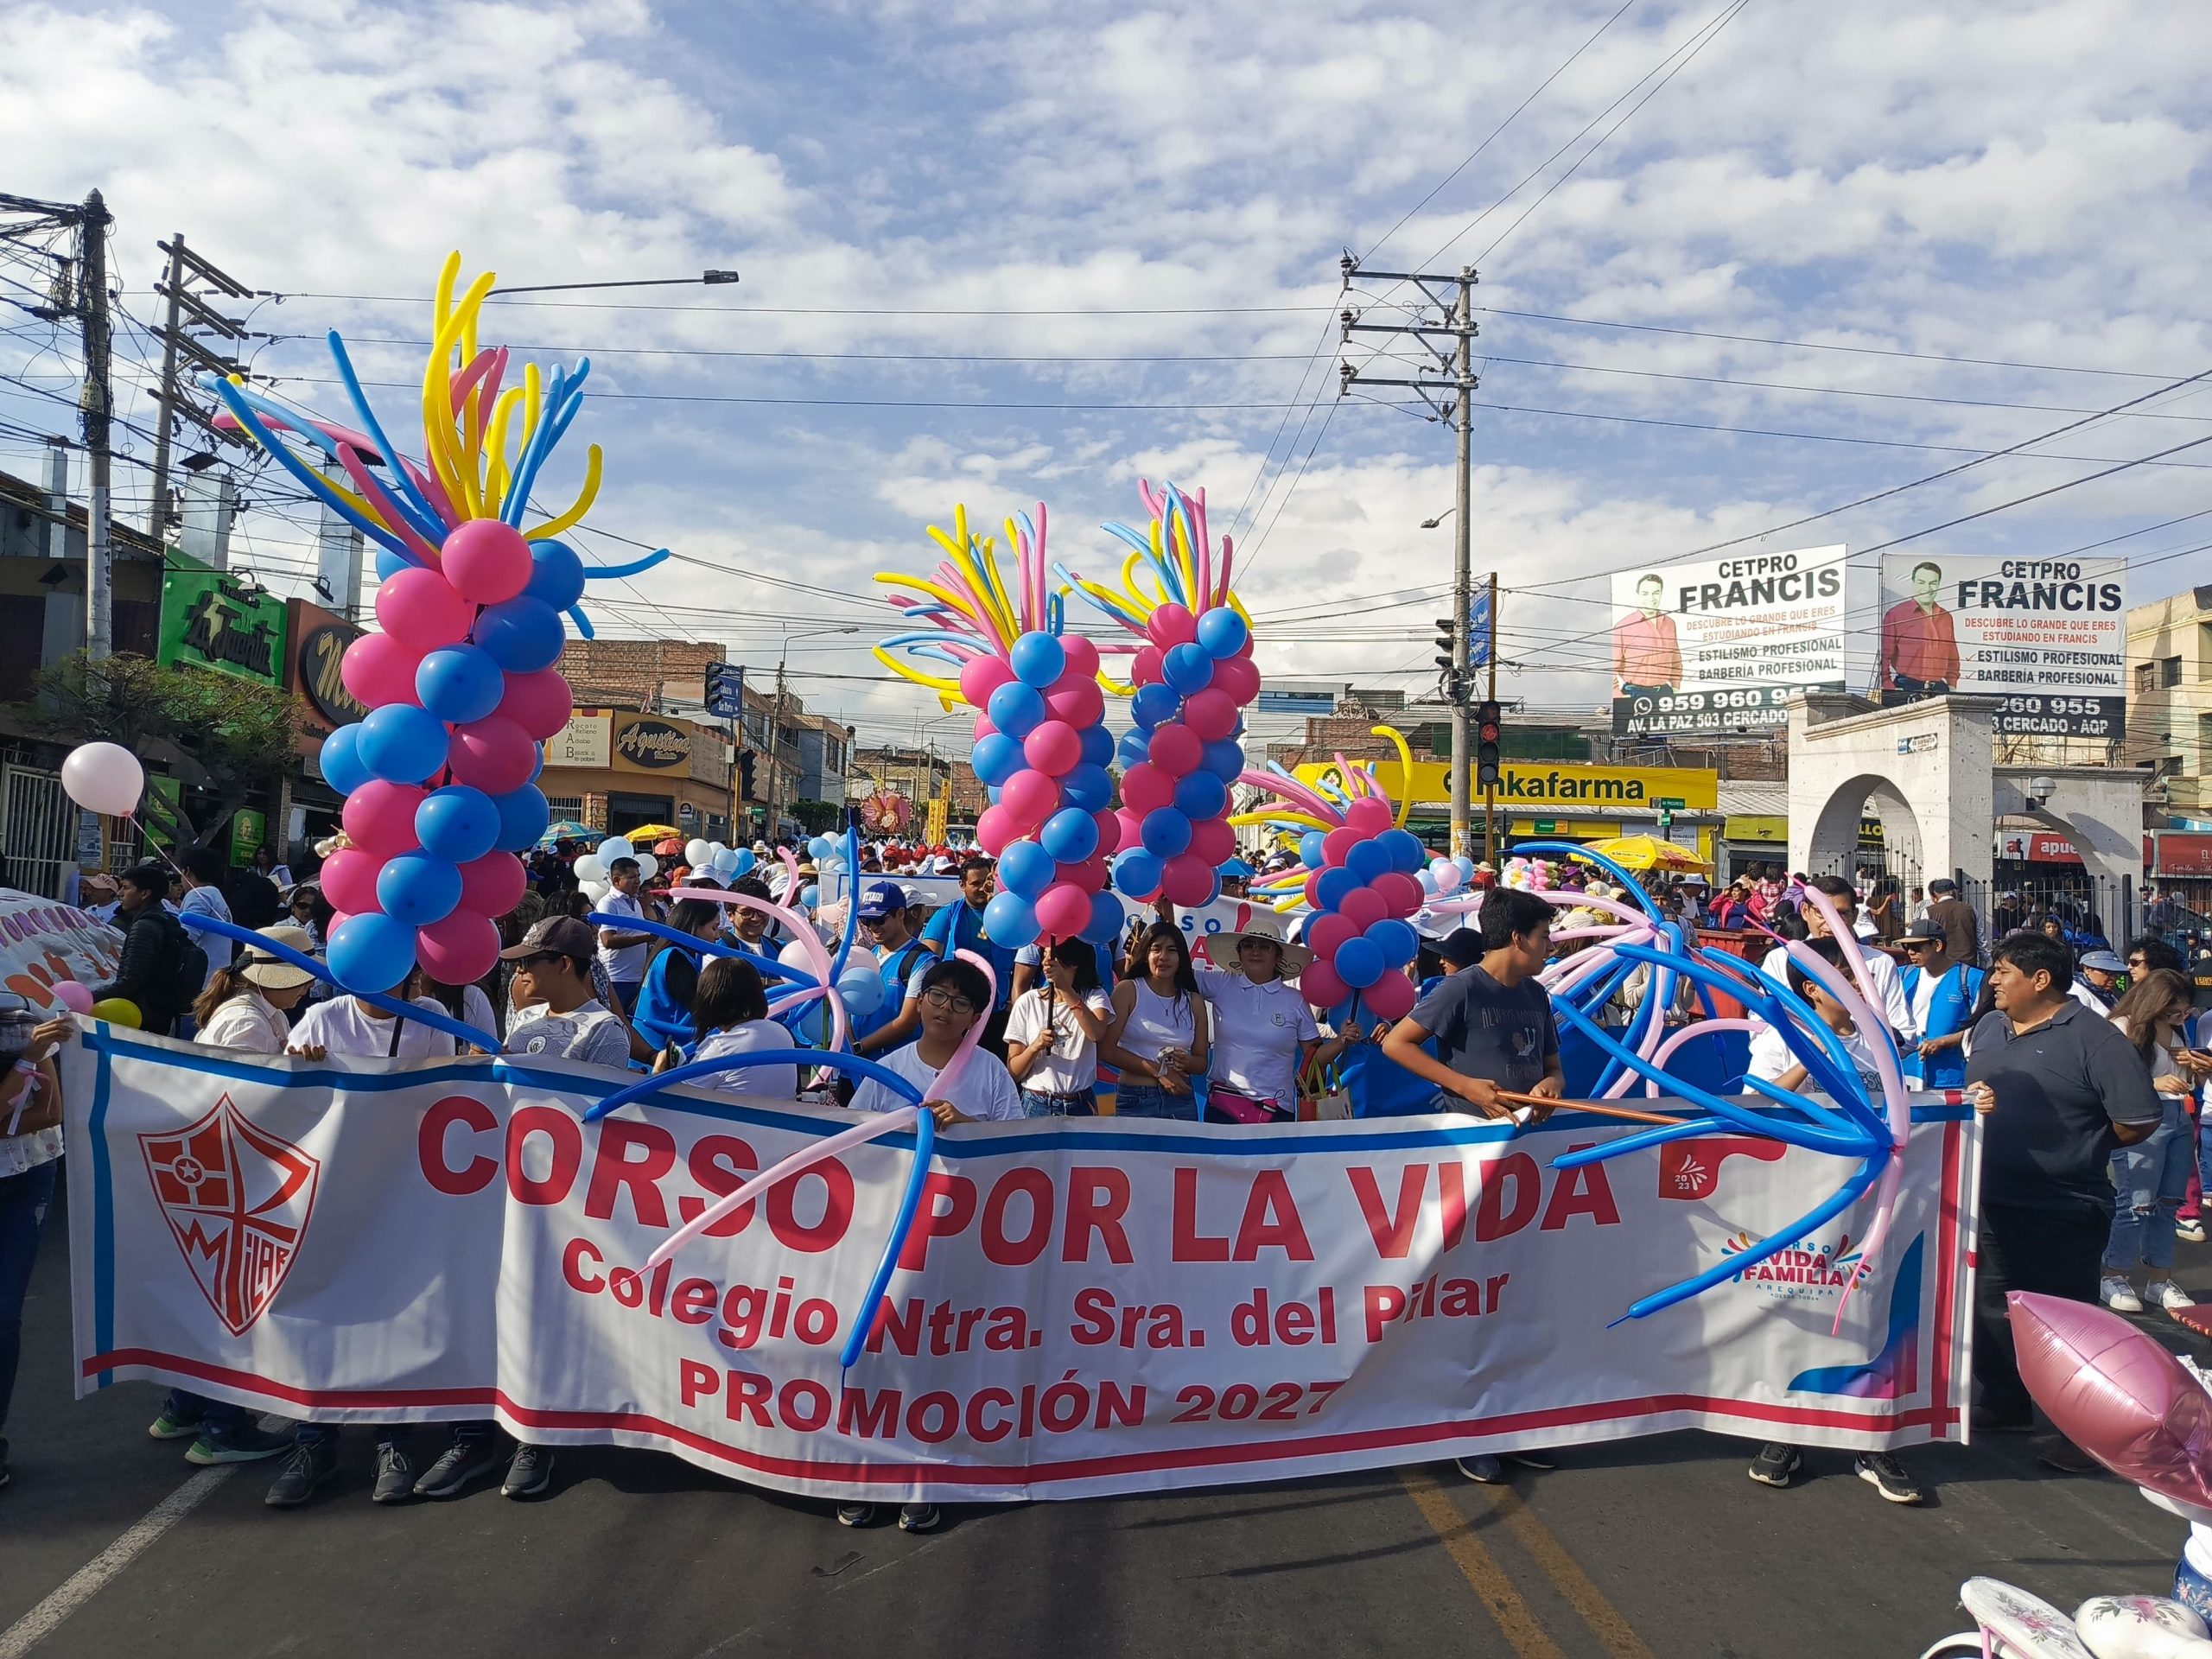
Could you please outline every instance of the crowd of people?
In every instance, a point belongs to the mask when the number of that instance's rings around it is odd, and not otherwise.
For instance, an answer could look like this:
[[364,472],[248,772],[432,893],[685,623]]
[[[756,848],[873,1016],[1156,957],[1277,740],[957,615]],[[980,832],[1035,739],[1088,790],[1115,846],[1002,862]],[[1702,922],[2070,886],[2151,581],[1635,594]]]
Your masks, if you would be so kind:
[[[984,923],[995,866],[982,853],[880,842],[863,850],[848,903],[883,994],[853,1025],[851,1048],[910,1083],[941,1124],[1107,1114],[1240,1127],[1313,1115],[1325,1099],[1363,1116],[1456,1111],[1543,1119],[1567,1082],[1550,999],[1536,976],[1576,942],[1552,938],[1625,894],[1570,865],[1548,896],[1508,885],[1478,865],[1477,925],[1422,940],[1412,1013],[1393,1023],[1362,1020],[1357,1003],[1316,1014],[1296,985],[1311,952],[1261,903],[1236,927],[1194,938],[1165,904],[1140,912],[1110,950],[1077,941],[1016,948],[992,939]],[[1801,994],[1871,1080],[1878,1041],[1789,956],[1788,940],[1840,964],[1830,916],[1864,944],[1879,1010],[1916,1087],[1960,1090],[1986,1117],[1975,1357],[1978,1427],[1999,1432],[2032,1426],[2012,1359],[2004,1291],[2037,1290],[2134,1311],[2190,1304],[2171,1275],[2178,1243],[2203,1243],[2201,1175],[2212,1150],[2197,1121],[2212,1059],[2179,955],[2156,936],[2078,958],[2059,930],[2025,924],[1985,946],[1979,918],[1945,880],[1920,893],[1763,869],[1714,891],[1699,879],[1651,875],[1640,897],[1666,918],[1772,945],[1761,965]],[[768,1007],[777,956],[798,912],[760,868],[726,885],[730,902],[667,893],[725,885],[675,865],[648,886],[635,859],[613,859],[594,904],[561,847],[535,855],[496,969],[478,984],[439,985],[417,970],[389,992],[402,1011],[339,992],[287,957],[319,952],[331,915],[320,891],[264,852],[236,874],[204,853],[84,880],[80,899],[123,931],[118,968],[92,995],[133,1001],[146,1030],[245,1053],[438,1061],[465,1049],[448,1031],[403,1010],[451,1014],[506,1052],[655,1071],[794,1045]],[[0,1011],[0,1047],[29,1078],[0,1135],[0,1427],[15,1370],[21,1300],[60,1148],[54,1052],[75,1025]],[[236,1407],[175,1389],[149,1428],[200,1465],[283,1458],[267,1502],[292,1508],[336,1477],[338,1429],[310,1422],[273,1434]],[[511,1497],[543,1494],[554,1474],[550,1448],[505,1442],[489,1421],[461,1424],[425,1460],[402,1425],[377,1428],[372,1502],[449,1497],[495,1473]],[[806,1066],[734,1064],[697,1086],[884,1112],[900,1103],[888,1086]],[[1757,1033],[1739,1071],[1792,1089],[1807,1080],[1781,1033]],[[1856,1470],[1892,1502],[1918,1503],[1921,1489],[1895,1456],[1867,1453]],[[1752,1479],[1786,1487],[1803,1465],[1800,1449],[1773,1443],[1752,1460]],[[198,912],[257,930],[266,947],[188,933],[177,916]],[[897,872],[952,878],[957,887],[938,906],[900,884]],[[911,1531],[938,1524],[932,1506],[906,1505],[898,1522]],[[1463,1459],[1469,1479],[1500,1479],[1499,1458]],[[945,1068],[978,1024],[977,1052],[946,1082]],[[1647,993],[1632,976],[1615,999],[1623,1016]],[[1262,872],[1241,861],[1224,874],[1240,889]],[[2068,1468],[2080,1455],[2052,1440],[2044,1455]],[[1664,1012],[1675,1022],[1700,1017],[1688,1000]],[[864,1525],[870,1506],[845,1505],[839,1519]],[[1549,1455],[1524,1450],[1510,1460],[1549,1468]]]

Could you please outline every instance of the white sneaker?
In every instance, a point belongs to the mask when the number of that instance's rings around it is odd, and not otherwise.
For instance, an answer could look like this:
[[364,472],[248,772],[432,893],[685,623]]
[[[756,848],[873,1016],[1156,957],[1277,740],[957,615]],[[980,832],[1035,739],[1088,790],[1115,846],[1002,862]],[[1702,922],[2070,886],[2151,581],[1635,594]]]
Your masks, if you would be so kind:
[[2177,1220],[2176,1226],[2176,1236],[2180,1241],[2198,1243],[2208,1243],[2207,1232],[2201,1220],[2194,1219]]
[[2148,1286],[2144,1294],[2145,1297],[2165,1311],[2171,1312],[2196,1306],[2195,1300],[2169,1279],[2158,1281]]
[[2122,1275],[2108,1274],[2103,1276],[2101,1284],[2101,1294],[2107,1308],[2125,1313],[2137,1313],[2144,1311],[2144,1305],[2127,1279]]

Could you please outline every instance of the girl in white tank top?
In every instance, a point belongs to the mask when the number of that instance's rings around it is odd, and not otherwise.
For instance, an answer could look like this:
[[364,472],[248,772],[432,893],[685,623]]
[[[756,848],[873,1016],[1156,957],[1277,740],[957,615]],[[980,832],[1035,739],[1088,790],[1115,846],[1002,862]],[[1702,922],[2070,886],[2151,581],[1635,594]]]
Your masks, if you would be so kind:
[[1115,1020],[1101,1055],[1122,1068],[1115,1109],[1116,1116],[1196,1120],[1196,1103],[1188,1078],[1204,1072],[1209,1049],[1206,1006],[1198,995],[1187,946],[1180,929],[1169,923],[1156,923],[1140,938],[1126,965],[1133,971],[1116,985],[1113,996]]

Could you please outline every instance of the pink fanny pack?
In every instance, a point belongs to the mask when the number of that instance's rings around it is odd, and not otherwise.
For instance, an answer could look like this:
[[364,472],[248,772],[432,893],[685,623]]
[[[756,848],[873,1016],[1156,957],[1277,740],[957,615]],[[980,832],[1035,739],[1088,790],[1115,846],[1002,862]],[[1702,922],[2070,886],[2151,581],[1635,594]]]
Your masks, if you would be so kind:
[[1272,1104],[1217,1084],[1209,1088],[1207,1096],[1208,1109],[1233,1122],[1247,1124],[1268,1123],[1281,1121],[1283,1115]]

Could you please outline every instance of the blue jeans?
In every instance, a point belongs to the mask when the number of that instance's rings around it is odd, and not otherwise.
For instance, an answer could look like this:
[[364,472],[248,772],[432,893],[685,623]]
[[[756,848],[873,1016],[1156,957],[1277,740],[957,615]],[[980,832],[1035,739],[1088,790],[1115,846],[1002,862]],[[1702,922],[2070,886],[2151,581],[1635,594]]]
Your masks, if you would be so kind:
[[2107,1272],[2126,1274],[2139,1263],[2161,1274],[2172,1267],[2176,1257],[2175,1216],[2186,1188],[2190,1160],[2196,1150],[2190,1143],[2188,1119],[2164,1122],[2143,1141],[2115,1150],[2110,1165],[2118,1198],[2103,1262]]
[[1041,1091],[1023,1088],[1020,1092],[1027,1116],[1033,1118],[1070,1116],[1096,1116],[1095,1091],[1088,1089],[1071,1094]]
[[22,1314],[39,1245],[42,1224],[54,1192],[60,1160],[52,1160],[0,1180],[0,1427],[4,1427],[21,1353]]
[[1189,1093],[1172,1094],[1155,1084],[1128,1083],[1120,1086],[1116,1097],[1116,1116],[1196,1122],[1196,1097]]

